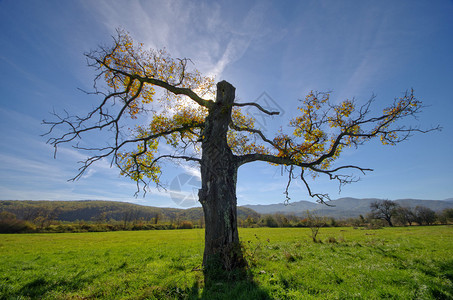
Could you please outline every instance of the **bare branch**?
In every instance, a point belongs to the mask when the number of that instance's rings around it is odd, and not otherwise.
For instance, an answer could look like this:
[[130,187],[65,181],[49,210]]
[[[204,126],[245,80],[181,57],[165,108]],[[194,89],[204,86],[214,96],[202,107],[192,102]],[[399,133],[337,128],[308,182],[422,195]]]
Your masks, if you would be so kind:
[[203,99],[190,89],[188,88],[183,88],[174,86],[164,81],[157,79],[147,77],[143,77],[136,75],[131,76],[131,77],[138,80],[143,83],[149,83],[163,88],[175,94],[176,95],[183,95],[187,96],[194,101],[200,105],[208,108],[212,106],[214,102],[211,100],[207,100]]
[[290,167],[289,165],[288,178],[288,182],[286,188],[284,192],[286,199],[284,203],[285,203],[286,206],[288,204],[290,200],[289,193],[289,189],[291,182],[293,178],[293,168],[295,168],[291,165]]
[[[411,116],[415,118],[422,106],[420,102],[416,100],[412,91],[405,94],[403,98],[396,99],[393,105],[385,110],[381,116],[369,117],[370,107],[375,98],[374,94],[362,107],[355,111],[355,117],[348,117],[354,113],[352,101],[337,105],[329,104],[326,94],[319,101],[318,94],[312,94],[307,101],[307,108],[300,109],[306,114],[291,121],[291,126],[296,128],[296,136],[281,135],[272,141],[263,138],[257,130],[232,125],[233,129],[246,131],[260,135],[262,139],[278,151],[278,155],[257,153],[238,156],[239,165],[255,161],[264,161],[272,164],[288,166],[289,178],[288,184],[284,193],[289,200],[288,189],[295,166],[302,167],[301,178],[311,196],[324,203],[324,199],[328,199],[326,194],[312,194],[304,177],[304,169],[321,174],[326,174],[330,180],[336,180],[339,184],[340,192],[343,185],[355,182],[361,179],[347,174],[340,174],[346,170],[357,170],[364,174],[372,169],[351,165],[346,165],[333,168],[328,167],[337,158],[343,147],[358,146],[375,137],[380,137],[383,144],[394,144],[404,141],[416,133],[425,133],[440,130],[439,126],[423,130],[416,127],[400,125],[395,127],[394,122]],[[306,139],[302,142],[296,141],[298,136]],[[301,133],[297,133],[300,127]]]
[[[125,145],[130,144],[135,144],[141,142],[146,142],[167,135],[177,132],[182,132],[192,128],[201,127],[203,124],[196,124],[176,128],[139,138],[127,140],[120,142],[117,140],[115,140],[115,146],[111,146],[100,148],[88,148],[76,146],[73,147],[79,150],[105,152],[98,155],[94,155],[79,163],[83,164],[79,169],[78,174],[74,177],[70,179],[71,181],[78,180],[92,164],[100,160],[108,157],[113,156],[113,160],[118,167],[121,167],[117,162],[116,158],[118,153]],[[142,143],[145,145],[143,150],[135,154],[135,161],[136,165],[141,165],[137,162],[136,158],[147,152],[146,143]],[[172,156],[178,158],[189,160],[188,156]],[[194,161],[199,161],[195,157],[190,159]],[[171,157],[169,156],[161,156],[164,157]]]
[[304,170],[303,168],[300,177],[304,184],[305,184],[306,188],[309,193],[310,197],[315,198],[317,198],[319,203],[324,204],[328,206],[332,206],[325,201],[328,200],[326,201],[331,201],[331,200],[328,194],[326,194],[312,193],[312,192],[309,185],[304,177]]
[[276,148],[278,147],[274,142],[266,138],[264,134],[259,130],[251,128],[246,127],[242,127],[238,126],[232,121],[230,123],[230,128],[231,128],[237,131],[244,131],[252,133],[259,135],[262,140],[267,143]]
[[272,112],[265,109],[260,105],[256,103],[252,102],[248,102],[250,103],[235,103],[232,105],[240,107],[243,106],[254,106],[258,108],[261,111],[266,114],[271,115],[277,115],[281,112],[274,111]]
[[239,166],[248,163],[259,161],[267,162],[279,165],[286,165],[288,166],[293,165],[303,167],[308,167],[309,165],[305,163],[295,161],[287,157],[280,157],[273,155],[268,154],[254,153],[255,154],[250,154],[242,155],[237,157],[238,164]]

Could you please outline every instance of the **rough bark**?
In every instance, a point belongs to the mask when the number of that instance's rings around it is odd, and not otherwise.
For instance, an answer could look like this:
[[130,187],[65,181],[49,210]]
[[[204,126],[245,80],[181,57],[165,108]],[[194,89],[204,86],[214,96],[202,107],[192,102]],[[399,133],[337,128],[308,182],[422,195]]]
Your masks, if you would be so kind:
[[245,266],[240,246],[237,225],[237,210],[236,187],[238,163],[227,143],[227,136],[228,126],[231,120],[231,111],[235,96],[235,88],[225,81],[217,83],[217,98],[215,104],[210,108],[202,138],[202,148],[201,171],[202,186],[199,192],[199,199],[203,207],[205,219],[205,248],[203,260],[205,275],[205,279],[209,280],[224,276],[229,271],[235,271]]

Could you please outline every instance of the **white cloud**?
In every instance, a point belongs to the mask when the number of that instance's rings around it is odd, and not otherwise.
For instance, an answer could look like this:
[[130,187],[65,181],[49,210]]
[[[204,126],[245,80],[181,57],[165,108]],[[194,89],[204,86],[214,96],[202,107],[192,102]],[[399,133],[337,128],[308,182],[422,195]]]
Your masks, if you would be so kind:
[[201,168],[192,166],[185,164],[183,164],[181,165],[184,170],[184,172],[191,176],[193,176],[197,178],[197,179],[201,181],[201,174],[200,169]]
[[260,35],[259,33],[263,22],[266,8],[267,7],[260,2],[251,8],[240,26],[239,30],[235,28],[231,31],[232,35],[221,57],[212,68],[209,73],[219,77],[228,65],[237,61],[245,54],[251,43],[254,38]]
[[251,42],[255,37],[259,36],[267,6],[261,2],[250,8],[241,22],[232,22],[229,15],[224,15],[225,9],[216,3],[183,2],[177,1],[150,1],[146,2],[132,1],[125,2],[121,1],[91,1],[85,3],[88,10],[94,11],[104,25],[113,33],[117,27],[121,27],[130,32],[138,42],[142,42],[147,46],[153,48],[166,48],[174,57],[187,57],[192,59],[200,71],[208,75],[219,77],[228,65],[239,60],[247,50]]
[[10,178],[17,175],[21,178],[41,178],[45,177],[49,180],[54,180],[59,181],[66,173],[61,169],[57,167],[44,162],[30,159],[17,157],[13,155],[4,154],[0,154],[0,162],[2,174]]

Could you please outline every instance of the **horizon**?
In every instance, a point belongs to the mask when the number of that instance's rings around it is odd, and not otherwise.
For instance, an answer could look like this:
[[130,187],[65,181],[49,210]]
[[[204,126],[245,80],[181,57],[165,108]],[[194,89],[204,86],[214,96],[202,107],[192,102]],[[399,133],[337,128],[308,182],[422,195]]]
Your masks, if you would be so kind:
[[[332,198],[421,199],[450,199],[453,194],[453,177],[450,171],[453,167],[453,122],[449,113],[453,110],[453,97],[450,90],[453,75],[453,34],[453,1],[442,0],[433,3],[404,0],[396,3],[340,2],[329,0],[279,3],[267,1],[216,3],[147,2],[99,1],[63,1],[50,0],[45,2],[27,1],[0,1],[0,37],[3,45],[0,49],[0,89],[3,95],[0,108],[0,198],[24,200],[94,199],[119,201],[148,206],[182,208],[198,206],[197,191],[200,184],[200,170],[193,165],[165,163],[161,182],[166,183],[167,191],[153,187],[145,194],[134,198],[137,187],[135,182],[120,176],[117,168],[110,168],[110,161],[103,160],[94,165],[76,182],[66,181],[77,174],[78,164],[86,155],[66,145],[58,150],[56,160],[52,148],[41,135],[49,129],[40,122],[50,119],[52,110],[84,115],[100,100],[77,89],[91,91],[94,74],[87,66],[83,54],[101,45],[110,45],[116,28],[128,30],[136,43],[144,42],[145,48],[164,48],[174,57],[188,57],[202,74],[216,75],[216,82],[226,80],[235,86],[237,102],[257,102],[280,110],[280,117],[265,118],[253,110],[249,111],[270,137],[294,117],[298,101],[311,91],[330,91],[334,102],[354,98],[359,106],[376,94],[373,112],[378,112],[412,88],[426,107],[418,120],[412,122],[422,128],[443,127],[443,131],[417,135],[396,146],[383,146],[374,141],[360,147],[345,150],[337,161],[337,165],[352,164],[375,170],[366,174],[354,173],[361,181],[339,188],[337,183],[321,176],[309,182],[312,191],[326,193]],[[284,193],[288,178],[281,168],[264,163],[253,163],[241,167],[238,174],[237,191],[238,206],[285,202]],[[294,179],[289,190],[292,203],[310,198],[303,182]]]
[[[142,206],[160,208],[180,209],[185,210],[195,208],[201,208],[201,205],[194,206],[190,207],[160,206],[155,206],[151,204],[143,204],[132,202],[117,200],[109,200],[91,199],[69,200],[51,200],[37,199],[31,200],[23,199],[25,200],[5,199],[0,199],[0,201],[33,201],[40,202],[38,201],[47,202],[59,202],[57,201],[66,202],[97,202],[95,201],[104,202],[112,202],[132,204]],[[384,200],[397,201],[411,200],[409,201],[437,201],[446,202],[453,201],[453,197],[444,199],[423,199],[409,198],[391,199],[369,198],[340,197],[342,198],[333,199],[327,202],[334,202],[340,200],[348,199],[357,200],[376,200],[380,201]],[[321,206],[330,207],[322,203],[316,201],[304,200],[300,200],[296,201],[292,201],[288,203],[282,202],[278,203],[260,204],[250,204],[238,205],[238,207],[255,206],[262,206],[279,205],[290,206],[293,204],[301,202],[307,202],[320,205]]]

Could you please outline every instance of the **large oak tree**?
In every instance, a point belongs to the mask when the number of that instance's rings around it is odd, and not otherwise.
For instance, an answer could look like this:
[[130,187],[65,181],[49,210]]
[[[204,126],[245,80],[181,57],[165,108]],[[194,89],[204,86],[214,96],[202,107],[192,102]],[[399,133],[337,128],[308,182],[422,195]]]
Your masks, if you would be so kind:
[[[329,199],[327,194],[312,192],[306,180],[307,176],[325,175],[341,185],[355,181],[348,170],[355,170],[362,173],[372,170],[354,164],[337,166],[333,164],[345,148],[359,146],[374,138],[380,139],[382,143],[394,145],[408,138],[415,132],[428,132],[415,127],[404,125],[402,121],[419,113],[422,106],[411,91],[397,99],[379,114],[372,114],[371,109],[374,97],[358,108],[353,100],[346,100],[336,104],[331,101],[328,93],[310,93],[300,103],[298,116],[290,120],[288,126],[272,137],[266,135],[262,129],[255,125],[255,119],[242,112],[245,107],[269,115],[279,115],[277,111],[270,111],[253,102],[243,103],[236,102],[234,86],[224,80],[215,84],[213,78],[205,77],[192,67],[190,59],[174,59],[164,50],[145,50],[142,44],[135,44],[126,32],[119,30],[111,46],[99,48],[86,54],[89,66],[96,70],[93,94],[100,96],[100,102],[85,116],[55,115],[55,120],[43,122],[50,126],[49,134],[55,133],[57,128],[65,133],[50,138],[48,142],[56,148],[64,143],[73,143],[74,147],[89,152],[88,158],[83,162],[76,179],[80,177],[94,162],[107,158],[120,169],[120,173],[137,182],[138,188],[146,190],[150,182],[160,185],[161,166],[164,160],[181,160],[198,164],[201,171],[201,186],[198,196],[205,215],[205,248],[203,262],[206,280],[215,277],[214,269],[234,270],[243,268],[246,264],[241,252],[237,227],[237,211],[236,185],[238,168],[245,164],[261,161],[284,167],[288,174],[287,196],[290,182],[296,178],[304,183],[310,195],[323,203]],[[96,145],[84,146],[78,142],[92,132],[100,132],[105,135],[105,140]]]

